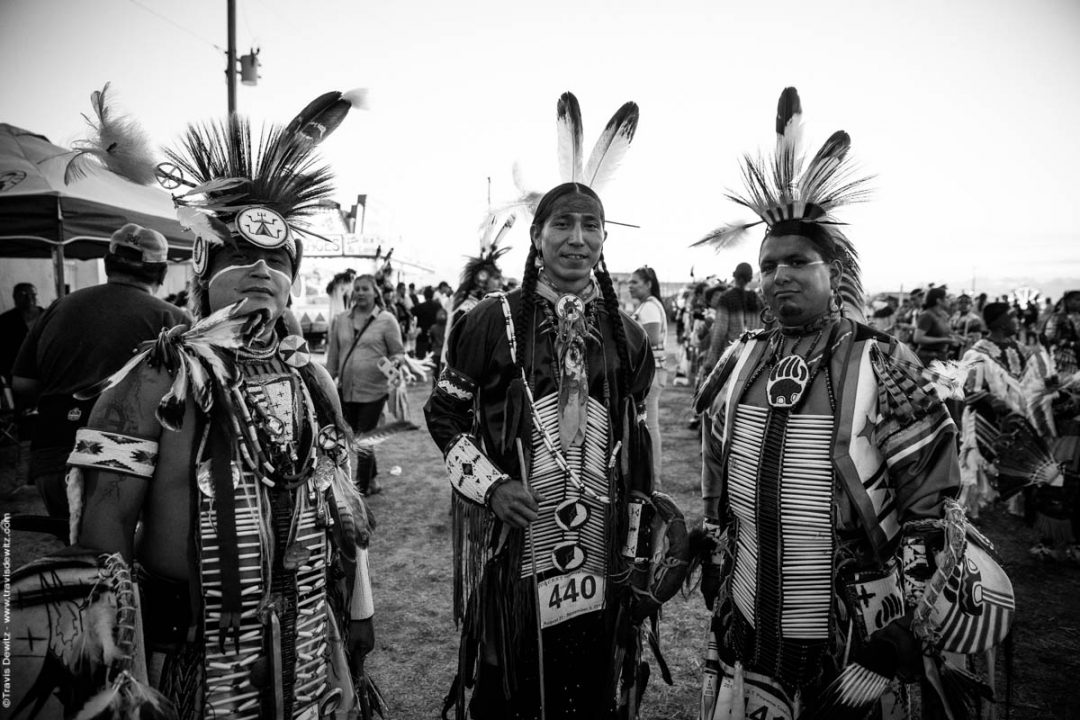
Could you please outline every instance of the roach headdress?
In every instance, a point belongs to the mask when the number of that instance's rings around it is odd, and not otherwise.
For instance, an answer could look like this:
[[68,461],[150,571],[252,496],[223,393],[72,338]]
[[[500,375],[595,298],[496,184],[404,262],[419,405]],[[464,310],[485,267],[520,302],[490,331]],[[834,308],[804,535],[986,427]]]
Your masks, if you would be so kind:
[[363,91],[349,93],[331,92],[321,95],[304,108],[287,126],[264,125],[256,142],[250,120],[234,114],[221,121],[190,124],[177,148],[165,150],[169,162],[159,167],[159,182],[170,190],[184,185],[191,189],[174,197],[179,222],[196,236],[192,257],[196,280],[196,305],[202,305],[211,253],[229,244],[244,243],[268,249],[284,248],[292,260],[294,278],[302,257],[302,243],[298,235],[306,233],[304,220],[333,192],[331,171],[314,152],[315,146],[339,125],[351,107],[362,107]]
[[730,223],[715,229],[693,245],[713,245],[717,250],[731,247],[744,238],[752,227],[763,224],[767,227],[766,235],[801,235],[818,244],[829,243],[845,268],[840,290],[846,305],[861,308],[863,291],[857,253],[853,245],[840,230],[835,211],[845,205],[864,200],[868,194],[867,184],[869,177],[859,175],[849,153],[851,137],[843,130],[835,131],[807,163],[803,145],[801,100],[795,87],[788,87],[781,93],[776,116],[776,148],[772,157],[745,155],[742,162],[744,192],[725,195],[731,200],[753,211],[760,220]]

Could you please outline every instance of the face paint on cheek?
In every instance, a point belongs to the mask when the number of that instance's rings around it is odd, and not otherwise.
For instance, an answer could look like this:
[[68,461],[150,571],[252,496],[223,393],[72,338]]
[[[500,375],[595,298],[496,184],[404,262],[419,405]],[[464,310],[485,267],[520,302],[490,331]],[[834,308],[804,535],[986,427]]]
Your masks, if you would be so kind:
[[[212,275],[207,285],[208,289],[213,287],[218,280],[227,273],[238,272],[240,277],[245,274],[255,267],[260,262],[266,262],[261,260],[250,264],[241,266],[237,265],[226,266]],[[286,287],[291,286],[292,282],[292,278],[287,274],[266,264],[266,268],[272,277],[283,282]]]

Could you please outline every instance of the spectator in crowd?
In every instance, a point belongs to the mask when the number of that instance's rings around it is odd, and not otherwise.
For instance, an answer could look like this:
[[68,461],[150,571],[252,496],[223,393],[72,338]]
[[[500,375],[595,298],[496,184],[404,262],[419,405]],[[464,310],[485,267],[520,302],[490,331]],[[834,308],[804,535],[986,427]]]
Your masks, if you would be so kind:
[[441,305],[434,298],[435,292],[431,286],[425,286],[422,291],[424,300],[413,307],[412,313],[417,331],[415,346],[415,354],[417,358],[423,359],[431,350],[429,331],[435,322],[438,311],[442,309]]
[[1039,321],[1039,307],[1035,298],[1031,298],[1027,302],[1022,315],[1024,335],[1024,343],[1028,345],[1034,344],[1037,340]]
[[33,325],[44,312],[44,309],[37,304],[37,291],[33,283],[17,283],[13,290],[14,308],[0,315],[0,373],[9,384],[11,380],[12,370],[18,351]]
[[395,290],[388,288],[383,290],[381,306],[394,315],[397,321],[403,342],[409,337],[412,323],[412,315],[401,301]]
[[438,284],[436,299],[447,313],[448,323],[453,311],[454,299],[454,289],[447,281],[442,281]]
[[987,330],[982,314],[973,309],[971,297],[964,292],[957,299],[957,308],[950,320],[951,331],[962,338],[962,344],[956,352],[956,357],[960,357],[979,340]]
[[931,288],[927,291],[922,310],[918,318],[913,339],[916,346],[916,354],[925,366],[936,360],[944,360],[948,358],[950,350],[963,344],[961,338],[952,332],[949,323],[949,308],[946,288],[942,286]]
[[756,292],[746,289],[753,277],[753,270],[750,264],[743,262],[737,265],[733,273],[734,286],[722,292],[717,299],[716,316],[713,323],[709,348],[704,367],[704,372],[708,373],[729,345],[740,337],[745,331],[762,327],[761,317],[762,306]]
[[646,400],[646,418],[653,446],[653,467],[654,489],[661,490],[662,448],[659,420],[659,400],[667,379],[667,372],[664,366],[666,355],[667,319],[661,296],[660,285],[654,269],[643,265],[632,273],[628,285],[629,293],[637,305],[631,316],[645,329],[653,354],[655,370]]
[[[375,278],[371,275],[360,275],[355,278],[351,309],[335,317],[331,324],[326,360],[326,367],[338,386],[343,415],[355,433],[369,432],[377,427],[388,396],[388,380],[378,363],[385,358],[398,365],[405,356],[399,322],[394,313],[381,305]],[[374,452],[364,452],[357,456],[356,483],[362,494],[373,494],[379,492]],[[393,302],[394,292],[387,290],[382,299]]]
[[910,345],[913,341],[915,329],[919,314],[919,308],[923,300],[924,291],[920,288],[915,288],[905,297],[897,313],[894,328],[895,337],[902,342]]
[[16,393],[28,402],[36,401],[39,415],[31,445],[30,479],[36,484],[50,516],[67,517],[68,503],[64,479],[67,457],[75,443],[76,430],[85,426],[94,400],[77,400],[74,395],[122,368],[140,342],[156,338],[162,329],[191,322],[187,312],[154,296],[166,274],[168,244],[163,234],[129,222],[112,235],[104,262],[107,279],[105,284],[76,291],[52,304],[30,331],[12,368]]
[[437,383],[442,371],[444,354],[443,354],[448,316],[447,311],[440,306],[437,311],[435,321],[428,330],[428,339],[430,352],[435,363],[435,367],[432,377],[433,388]]

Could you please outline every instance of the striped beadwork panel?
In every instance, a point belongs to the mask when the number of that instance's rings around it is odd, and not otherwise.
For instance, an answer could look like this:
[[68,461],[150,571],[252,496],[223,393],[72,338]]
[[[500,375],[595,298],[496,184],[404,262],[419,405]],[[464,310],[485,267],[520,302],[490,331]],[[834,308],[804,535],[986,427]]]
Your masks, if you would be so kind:
[[[737,519],[736,555],[732,581],[732,596],[737,608],[750,623],[754,624],[759,552],[779,553],[781,558],[781,626],[784,638],[809,640],[827,638],[832,587],[832,557],[833,553],[832,514],[833,469],[830,450],[833,418],[827,415],[793,415],[789,417],[782,448],[762,448],[768,409],[740,404],[736,411],[731,436],[727,470],[731,508]],[[780,521],[780,548],[760,548],[758,530],[757,473],[761,456],[766,453],[781,453]]]
[[[605,573],[606,549],[604,526],[605,505],[580,491],[562,470],[541,439],[539,424],[555,441],[555,447],[559,448],[558,396],[552,393],[536,401],[536,412],[531,441],[532,462],[529,480],[531,489],[542,496],[538,519],[529,526],[527,540],[535,541],[537,572],[542,573],[557,568],[553,561],[553,553],[558,546],[574,543],[585,551],[584,569],[601,575]],[[608,495],[609,421],[606,409],[596,399],[588,398],[585,440],[581,446],[571,448],[565,453],[569,467],[576,471],[584,484],[598,495]],[[568,529],[558,521],[556,510],[569,501],[578,501],[577,517],[587,513],[587,519],[574,529]],[[522,578],[532,573],[531,563],[523,563]]]

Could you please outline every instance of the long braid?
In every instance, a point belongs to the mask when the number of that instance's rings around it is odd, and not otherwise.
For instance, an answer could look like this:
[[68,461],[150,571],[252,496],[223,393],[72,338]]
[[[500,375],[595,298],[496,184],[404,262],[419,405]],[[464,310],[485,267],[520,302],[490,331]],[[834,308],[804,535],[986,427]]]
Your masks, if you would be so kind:
[[517,347],[517,363],[520,369],[525,370],[526,338],[531,331],[535,305],[535,292],[539,275],[539,270],[536,263],[538,252],[535,245],[530,244],[521,287],[521,300],[517,315],[514,319],[515,327],[515,339]]
[[616,346],[621,368],[620,377],[622,386],[620,396],[624,397],[629,393],[632,381],[631,365],[629,357],[628,344],[622,320],[617,295],[602,253],[595,270],[595,274],[603,296],[605,306],[612,323]]

